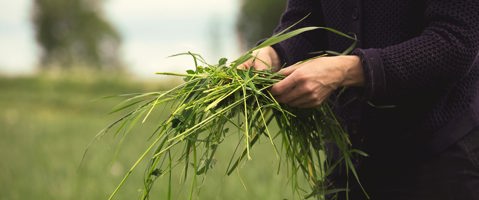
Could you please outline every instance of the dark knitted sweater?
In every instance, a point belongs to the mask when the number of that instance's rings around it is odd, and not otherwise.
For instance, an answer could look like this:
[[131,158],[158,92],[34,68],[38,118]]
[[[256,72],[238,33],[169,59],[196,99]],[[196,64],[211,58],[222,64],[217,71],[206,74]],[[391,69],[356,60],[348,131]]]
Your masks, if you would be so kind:
[[[276,32],[284,29],[309,14],[311,15],[295,28],[307,26],[326,26],[348,33],[354,33],[359,39],[359,44],[353,53],[362,58],[366,83],[364,88],[350,88],[346,95],[341,95],[336,107],[339,113],[352,133],[357,133],[365,140],[367,151],[377,152],[408,147],[418,147],[422,150],[436,152],[442,150],[464,136],[474,127],[479,125],[479,61],[474,61],[479,49],[479,0],[319,0],[289,0],[287,10],[284,12]],[[323,31],[311,31],[273,46],[284,64],[289,65],[312,56],[310,52],[325,50],[343,51],[352,43],[348,39]],[[351,102],[356,96],[362,99]],[[394,105],[393,109],[383,105]]]

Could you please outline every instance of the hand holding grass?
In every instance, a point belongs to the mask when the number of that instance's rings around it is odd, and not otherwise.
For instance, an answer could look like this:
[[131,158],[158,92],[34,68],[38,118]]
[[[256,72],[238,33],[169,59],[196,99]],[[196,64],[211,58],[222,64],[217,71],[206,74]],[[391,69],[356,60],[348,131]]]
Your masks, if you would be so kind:
[[316,58],[290,66],[279,71],[279,73],[287,77],[273,85],[270,92],[275,96],[278,102],[301,108],[310,108],[319,106],[333,91],[342,86],[361,86],[364,81],[364,77],[362,68],[359,57],[355,56],[345,56],[321,57]]
[[[146,121],[152,112],[159,112],[158,105],[167,105],[171,107],[171,114],[165,119],[159,122],[151,137],[152,142],[124,176],[122,180],[108,199],[113,199],[128,178],[142,161],[149,158],[149,162],[144,176],[144,186],[140,199],[145,200],[150,199],[150,192],[156,180],[166,176],[169,181],[167,199],[172,199],[171,180],[176,166],[180,166],[185,181],[192,175],[189,196],[191,200],[198,186],[196,177],[205,175],[214,165],[216,151],[223,141],[232,134],[239,136],[238,144],[231,157],[226,170],[228,176],[247,160],[251,159],[250,151],[257,142],[262,139],[270,142],[281,163],[285,160],[294,193],[303,198],[314,198],[323,200],[327,197],[349,192],[349,184],[344,188],[338,188],[331,184],[329,177],[333,171],[340,170],[352,175],[359,184],[359,179],[353,164],[353,156],[358,155],[366,156],[363,152],[352,148],[348,135],[342,127],[329,105],[326,103],[312,109],[298,109],[279,103],[273,95],[273,91],[283,101],[292,104],[286,97],[293,99],[286,92],[301,97],[305,95],[308,101],[297,103],[301,106],[319,105],[320,100],[310,97],[321,97],[313,91],[323,91],[325,98],[333,89],[343,85],[351,85],[360,84],[362,79],[356,79],[354,75],[362,74],[357,65],[357,57],[336,56],[313,59],[293,66],[278,73],[273,72],[272,66],[279,66],[278,54],[270,46],[302,33],[316,29],[324,29],[356,41],[354,38],[330,28],[322,27],[306,27],[287,32],[289,28],[273,36],[229,64],[226,58],[220,59],[217,64],[208,64],[200,55],[189,52],[176,55],[189,55],[194,59],[195,69],[182,74],[174,73],[157,73],[162,75],[179,76],[184,78],[184,83],[167,91],[128,95],[130,97],[115,108],[113,112],[126,112],[123,116],[99,133],[98,137],[117,126],[116,134],[124,131],[126,135],[139,120]],[[305,180],[310,189],[306,191],[298,181],[299,177]],[[274,125],[278,126],[278,130],[275,134],[268,128]],[[295,88],[305,88],[306,92],[293,92]],[[236,133],[230,133],[229,128],[237,129]],[[338,153],[329,150],[333,145]],[[312,85],[320,89],[308,90]],[[248,68],[248,70],[238,70],[238,68]]]
[[[330,57],[319,57],[303,62],[298,63],[289,67],[280,70],[279,73],[286,76],[285,79],[273,85],[271,89],[272,93],[280,103],[284,103],[293,107],[308,108],[317,107],[336,89],[343,86],[363,86],[364,78],[361,62],[358,56],[341,55]],[[238,68],[247,69],[253,67],[257,70],[266,70],[272,68],[272,71],[278,71],[279,69],[279,58],[275,50],[272,47],[268,46],[263,48],[256,50],[251,54],[255,57],[241,64]]]

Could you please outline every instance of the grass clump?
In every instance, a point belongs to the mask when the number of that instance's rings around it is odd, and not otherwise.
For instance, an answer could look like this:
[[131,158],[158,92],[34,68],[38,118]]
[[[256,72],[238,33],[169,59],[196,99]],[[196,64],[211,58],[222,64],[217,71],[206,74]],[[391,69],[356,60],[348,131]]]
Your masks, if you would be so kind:
[[[157,122],[157,126],[150,138],[152,142],[127,173],[110,198],[111,200],[142,160],[148,159],[149,163],[144,175],[144,186],[140,199],[149,199],[152,188],[156,180],[162,176],[170,180],[167,198],[172,199],[171,188],[172,174],[174,170],[181,170],[184,180],[191,180],[190,199],[192,199],[195,190],[198,186],[198,176],[203,176],[214,167],[216,152],[224,140],[231,135],[238,135],[240,139],[233,154],[226,169],[227,176],[236,170],[241,163],[251,158],[251,152],[256,143],[262,139],[269,141],[281,163],[286,163],[293,189],[300,198],[313,198],[320,199],[333,198],[341,192],[347,192],[348,188],[336,188],[327,179],[334,171],[340,168],[358,178],[352,162],[353,154],[361,152],[352,148],[347,134],[336,118],[328,103],[313,109],[296,109],[278,103],[267,89],[285,77],[270,71],[241,70],[236,68],[243,62],[254,57],[251,53],[257,49],[274,44],[310,30],[324,29],[354,40],[354,38],[329,28],[319,27],[307,27],[288,32],[284,31],[270,38],[241,57],[229,63],[225,57],[215,64],[209,64],[199,55],[190,52],[176,55],[188,55],[193,58],[196,70],[188,70],[185,74],[167,73],[157,73],[163,75],[179,76],[184,78],[184,83],[167,91],[128,95],[127,99],[116,107],[112,112],[125,112],[124,116],[107,127],[104,132],[118,126],[117,131],[127,131],[139,122],[145,122],[153,112],[162,112],[158,105],[167,105],[171,107],[171,114],[164,120]],[[300,180],[306,180],[310,189],[304,188]],[[271,126],[278,126],[279,130],[273,131]]]

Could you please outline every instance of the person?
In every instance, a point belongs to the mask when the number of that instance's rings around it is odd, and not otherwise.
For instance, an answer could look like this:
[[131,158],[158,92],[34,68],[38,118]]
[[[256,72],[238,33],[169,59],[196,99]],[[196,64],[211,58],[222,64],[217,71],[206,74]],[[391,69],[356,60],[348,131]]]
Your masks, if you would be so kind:
[[[313,108],[326,101],[333,102],[337,114],[348,131],[355,147],[364,151],[370,155],[358,161],[357,168],[361,182],[370,198],[377,200],[479,200],[479,0],[386,0],[377,1],[367,0],[289,0],[275,33],[283,30],[306,16],[295,28],[310,26],[329,27],[356,36],[358,40],[357,46],[350,55],[318,57],[310,53],[324,50],[343,51],[351,44],[351,40],[323,30],[316,30],[304,33],[275,45],[260,49],[253,53],[257,57],[242,64],[246,68],[253,67],[260,70],[273,66],[289,66],[274,69],[287,76],[271,88],[271,92],[279,102],[301,108]],[[349,199],[358,200],[367,198],[357,183],[350,187]],[[340,185],[345,183],[339,178],[334,182]],[[342,92],[338,92],[340,88],[347,88]],[[338,198],[345,199],[344,193]],[[297,63],[310,58],[307,62]]]

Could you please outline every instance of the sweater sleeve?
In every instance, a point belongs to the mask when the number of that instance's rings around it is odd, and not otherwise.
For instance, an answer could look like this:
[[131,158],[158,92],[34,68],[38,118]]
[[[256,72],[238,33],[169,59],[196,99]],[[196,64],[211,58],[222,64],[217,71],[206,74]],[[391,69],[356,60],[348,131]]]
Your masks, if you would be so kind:
[[424,15],[426,26],[420,35],[398,44],[378,49],[355,49],[354,54],[359,55],[362,59],[366,83],[366,98],[371,100],[380,99],[413,98],[418,94],[434,94],[445,90],[453,85],[470,71],[473,61],[479,50],[479,0],[429,0]]
[[[313,30],[301,34],[293,38],[272,46],[277,52],[281,60],[281,64],[287,66],[295,63],[313,56],[313,55],[309,53],[317,51],[324,50],[326,45],[326,36],[324,31],[320,30]],[[302,27],[313,26],[323,26],[323,22],[320,2],[315,0],[288,0],[288,4],[286,9],[282,16],[279,24],[275,30],[275,34],[289,27],[299,21],[306,16],[304,20],[292,28],[292,30],[298,29]]]

